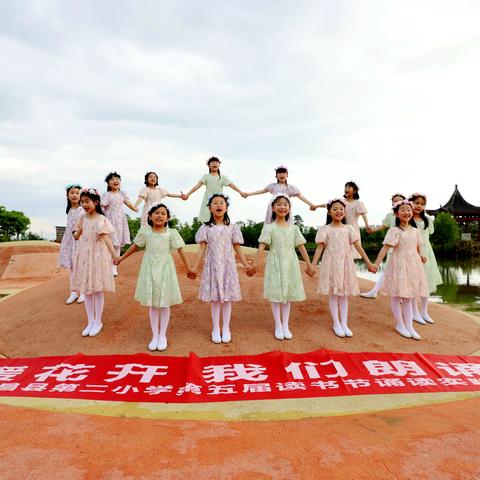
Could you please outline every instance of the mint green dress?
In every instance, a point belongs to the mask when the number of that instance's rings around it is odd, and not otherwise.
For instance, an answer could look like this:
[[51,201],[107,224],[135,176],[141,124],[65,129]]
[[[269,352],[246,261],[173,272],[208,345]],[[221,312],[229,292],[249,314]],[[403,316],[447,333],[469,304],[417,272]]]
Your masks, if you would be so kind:
[[199,181],[200,182],[205,185],[206,189],[203,197],[199,214],[198,218],[200,222],[208,222],[210,218],[210,211],[208,207],[208,201],[209,197],[215,193],[219,193],[223,192],[223,187],[231,185],[233,183],[226,175],[214,176],[209,173],[204,175],[203,175]]
[[296,247],[307,242],[296,225],[290,225],[287,227],[279,227],[275,221],[270,224],[264,225],[258,242],[269,245],[269,250],[265,265],[264,282],[264,292],[263,296],[273,302],[280,302],[284,303],[292,301],[302,301],[306,298],[303,286],[299,263],[295,250]]
[[168,228],[164,233],[155,233],[150,225],[142,226],[133,242],[139,247],[145,247],[144,257],[141,265],[134,297],[138,301],[144,306],[163,307],[168,307],[183,302],[177,278],[175,266],[170,250],[176,250],[185,246],[184,242],[177,230]]

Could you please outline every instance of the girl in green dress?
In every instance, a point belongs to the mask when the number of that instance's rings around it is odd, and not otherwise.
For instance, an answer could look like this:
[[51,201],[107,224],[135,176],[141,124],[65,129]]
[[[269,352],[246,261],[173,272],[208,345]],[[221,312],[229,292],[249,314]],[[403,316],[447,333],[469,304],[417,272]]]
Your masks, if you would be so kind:
[[164,204],[159,203],[151,206],[148,212],[148,223],[140,229],[129,249],[120,257],[116,258],[114,263],[118,265],[129,256],[140,248],[146,247],[139,274],[134,298],[143,305],[149,307],[149,314],[152,333],[152,339],[148,346],[151,351],[157,350],[162,351],[167,348],[166,332],[170,316],[170,306],[182,303],[182,299],[176,273],[174,262],[170,250],[177,250],[188,272],[191,273],[191,267],[183,250],[184,242],[177,230],[168,228],[169,210]]
[[307,266],[306,273],[312,277],[315,273],[304,245],[306,241],[300,231],[298,226],[289,224],[290,204],[289,197],[279,193],[272,201],[272,223],[264,225],[259,240],[259,246],[256,261],[254,265],[255,270],[261,255],[267,245],[269,246],[269,252],[265,263],[264,284],[264,297],[270,300],[275,323],[275,338],[279,340],[285,339],[289,340],[294,337],[289,329],[289,320],[291,301],[305,301],[305,296],[299,264],[295,251],[297,247]]
[[223,193],[223,187],[227,186],[238,192],[242,197],[246,198],[248,195],[241,190],[225,175],[220,173],[220,165],[221,161],[216,157],[212,157],[207,160],[207,165],[209,169],[209,173],[202,176],[200,180],[185,194],[181,197],[186,201],[189,197],[189,196],[200,188],[205,184],[206,189],[202,199],[200,211],[197,219],[202,223],[210,221],[210,211],[208,205],[208,200],[214,193]]

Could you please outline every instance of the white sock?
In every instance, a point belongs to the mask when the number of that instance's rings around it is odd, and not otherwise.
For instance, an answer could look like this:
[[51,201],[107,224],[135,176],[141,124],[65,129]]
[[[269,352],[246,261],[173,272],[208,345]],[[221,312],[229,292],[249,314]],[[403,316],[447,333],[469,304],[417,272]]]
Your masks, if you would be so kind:
[[149,316],[152,334],[152,339],[148,346],[148,350],[152,351],[156,350],[158,346],[159,328],[159,322],[160,310],[155,307],[149,307]]
[[166,333],[169,322],[170,316],[170,307],[160,307],[160,331],[158,339],[158,350],[162,351],[167,348],[167,342]]
[[340,337],[345,337],[345,333],[340,323],[338,316],[338,295],[329,295],[329,306],[330,312],[333,322],[333,329],[336,335]]
[[412,304],[415,299],[411,298],[403,298],[402,305],[401,310],[402,308],[402,313],[405,325],[412,338],[416,340],[420,340],[421,338],[419,334],[415,330],[413,326],[413,321]]
[[211,339],[215,343],[221,343],[220,325],[220,321],[221,301],[211,301],[211,310],[212,322],[213,326]]
[[230,323],[231,315],[232,305],[230,301],[226,302],[222,302],[221,307],[222,305],[222,313],[223,321],[221,338],[222,336],[222,342],[227,343],[231,341]]
[[286,302],[281,304],[282,316],[282,328],[284,336],[285,339],[289,340],[293,338],[293,336],[290,330],[289,329],[289,318],[290,314],[291,304],[290,302]]
[[340,313],[341,326],[344,332],[346,337],[352,337],[353,335],[352,331],[348,328],[348,297],[346,296],[338,296],[339,307]]
[[420,297],[421,303],[421,317],[428,323],[434,323],[433,319],[429,316],[428,311],[428,304],[429,298],[427,297]]
[[402,301],[401,297],[391,297],[391,307],[393,315],[397,323],[395,328],[398,333],[403,336],[407,338],[411,338],[411,335],[407,329],[403,319],[402,312]]
[[278,302],[271,302],[271,307],[275,323],[275,338],[279,340],[283,340],[285,338],[284,336],[282,324],[281,319],[281,304]]
[[86,328],[82,331],[82,336],[88,336],[94,324],[95,320],[94,300],[94,296],[95,295],[91,294],[90,295],[86,294],[85,297],[85,303],[84,303],[87,316],[88,323]]
[[426,324],[425,320],[422,317],[418,309],[417,299],[413,297],[412,302],[412,310],[413,320],[421,324]]

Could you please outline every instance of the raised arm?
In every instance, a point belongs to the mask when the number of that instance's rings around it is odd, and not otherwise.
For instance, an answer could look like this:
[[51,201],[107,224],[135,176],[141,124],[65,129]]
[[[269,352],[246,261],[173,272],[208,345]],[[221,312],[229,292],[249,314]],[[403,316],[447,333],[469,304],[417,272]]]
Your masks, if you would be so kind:
[[382,225],[375,227],[370,226],[366,228],[367,233],[371,234],[377,232],[385,230],[387,228],[388,228],[387,226],[382,224]]
[[228,185],[228,186],[237,192],[243,197],[246,198],[246,194],[241,190],[233,183],[232,183]]
[[188,199],[189,196],[200,188],[204,185],[203,183],[199,181],[185,194],[184,195],[185,199]]
[[247,196],[251,196],[263,194],[268,193],[269,192],[265,189],[260,189],[262,190],[257,190],[252,192],[246,193]]
[[128,200],[124,200],[124,204],[133,211],[138,212],[138,210],[137,206],[132,205],[130,201]]
[[183,195],[181,194],[177,194],[168,192],[166,196],[172,198],[182,198],[183,200]]
[[136,210],[137,212],[138,210],[138,206],[139,206],[141,202],[145,200],[145,197],[139,195],[134,205],[133,205]]
[[307,199],[302,195],[297,195],[297,199],[298,198],[302,201],[308,205],[309,205],[310,209],[315,209],[315,205]]

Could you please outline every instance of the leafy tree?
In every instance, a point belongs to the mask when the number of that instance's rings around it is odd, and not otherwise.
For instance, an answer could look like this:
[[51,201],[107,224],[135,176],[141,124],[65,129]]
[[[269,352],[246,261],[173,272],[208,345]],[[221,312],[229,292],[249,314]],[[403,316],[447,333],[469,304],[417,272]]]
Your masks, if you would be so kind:
[[304,227],[304,222],[301,216],[299,215],[294,215],[293,220],[295,225],[297,225],[300,229],[302,232]]
[[453,250],[457,241],[460,237],[460,230],[453,216],[446,212],[441,212],[436,216],[434,224],[434,232],[431,237],[431,241],[434,246],[441,251],[444,252]]
[[16,239],[19,240],[20,236],[26,232],[30,224],[30,220],[23,212],[17,211],[9,211],[4,207],[0,205],[0,241],[7,241],[11,240],[13,236],[16,236]]
[[244,245],[249,247],[258,248],[258,237],[259,239],[264,224],[263,222],[257,223],[252,220],[247,220],[247,222],[236,222],[240,227],[244,240]]

